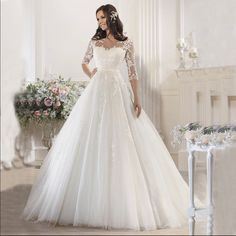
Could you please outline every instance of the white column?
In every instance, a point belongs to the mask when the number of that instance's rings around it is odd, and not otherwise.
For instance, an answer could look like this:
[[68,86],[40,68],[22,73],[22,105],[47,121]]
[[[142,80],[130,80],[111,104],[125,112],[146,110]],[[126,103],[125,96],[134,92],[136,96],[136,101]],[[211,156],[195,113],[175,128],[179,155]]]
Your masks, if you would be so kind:
[[159,36],[159,0],[148,0],[150,1],[143,0],[139,0],[139,38],[139,73],[141,89],[141,95],[142,105],[144,109],[154,124],[156,128],[160,131],[160,106],[159,83]]
[[35,78],[35,1],[33,0],[24,0],[23,2],[22,0],[23,10],[23,42],[22,53],[24,62],[24,66],[25,80],[28,81],[33,81]]

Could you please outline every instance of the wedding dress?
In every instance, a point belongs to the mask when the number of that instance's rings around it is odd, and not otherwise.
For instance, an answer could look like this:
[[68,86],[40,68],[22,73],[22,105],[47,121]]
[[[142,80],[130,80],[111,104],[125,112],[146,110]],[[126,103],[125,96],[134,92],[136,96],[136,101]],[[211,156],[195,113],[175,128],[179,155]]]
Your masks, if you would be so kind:
[[109,229],[154,230],[160,228],[183,226],[187,221],[188,193],[188,186],[179,173],[167,149],[157,131],[143,109],[137,119],[133,105],[133,95],[129,86],[130,82],[125,80],[118,69],[124,60],[127,64],[129,80],[138,79],[135,62],[133,42],[129,39],[125,41],[118,41],[112,48],[105,48],[103,40],[91,40],[83,59],[83,63],[89,63],[93,57],[98,70],[74,106],[69,116],[56,137],[52,146],[44,160],[29,196],[22,215],[24,219],[38,222],[45,221],[54,224],[97,227]]

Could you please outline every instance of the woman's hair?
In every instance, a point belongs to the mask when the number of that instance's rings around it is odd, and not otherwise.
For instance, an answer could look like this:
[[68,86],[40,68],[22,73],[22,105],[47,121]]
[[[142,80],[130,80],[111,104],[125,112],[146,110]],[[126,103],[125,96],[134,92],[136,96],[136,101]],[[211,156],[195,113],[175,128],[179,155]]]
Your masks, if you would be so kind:
[[[102,10],[106,18],[106,22],[111,34],[113,35],[115,39],[120,41],[124,41],[129,37],[124,36],[123,33],[123,25],[120,19],[116,9],[113,5],[109,4],[107,4],[99,7],[96,11],[96,16],[98,12],[98,11]],[[92,38],[94,40],[98,40],[104,38],[106,38],[106,31],[102,30],[99,25],[98,27],[95,34]]]

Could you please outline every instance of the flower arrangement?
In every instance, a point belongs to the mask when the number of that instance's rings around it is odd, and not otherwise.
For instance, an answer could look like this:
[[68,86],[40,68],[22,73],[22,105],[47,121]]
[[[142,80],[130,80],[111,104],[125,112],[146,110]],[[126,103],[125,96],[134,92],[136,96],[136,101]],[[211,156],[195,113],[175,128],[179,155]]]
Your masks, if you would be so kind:
[[199,56],[198,51],[196,47],[192,47],[191,49],[190,47],[189,53],[189,57],[192,58],[198,58]]
[[43,122],[55,119],[60,120],[65,120],[69,115],[75,103],[85,88],[86,84],[73,81],[71,79],[65,80],[63,77],[59,76],[59,78],[46,80],[41,80],[37,77],[36,81],[22,86],[21,92],[15,94],[14,98],[14,102],[15,112],[18,119],[21,127],[26,127],[30,121],[36,121],[36,123],[40,124]]
[[185,53],[187,54],[189,58],[191,63],[190,68],[195,68],[199,67],[199,52],[197,46],[196,48],[195,36],[195,32],[192,32],[188,34],[188,36],[180,38],[177,40],[176,47],[178,50],[180,54],[180,62],[179,69],[185,69],[186,67],[186,60]]
[[185,125],[178,125],[173,128],[171,132],[171,133],[173,137],[172,145],[180,144],[184,140],[193,144],[200,145],[212,145],[214,146],[229,143],[236,142],[236,125],[228,125],[220,126],[222,125],[203,126],[196,122],[192,122],[194,123],[189,123]]
[[115,22],[117,17],[118,17],[118,13],[115,11],[111,11],[110,17],[113,23]]
[[185,39],[186,38],[179,38],[177,41],[176,47],[179,51],[182,50],[186,50],[188,47],[187,43]]

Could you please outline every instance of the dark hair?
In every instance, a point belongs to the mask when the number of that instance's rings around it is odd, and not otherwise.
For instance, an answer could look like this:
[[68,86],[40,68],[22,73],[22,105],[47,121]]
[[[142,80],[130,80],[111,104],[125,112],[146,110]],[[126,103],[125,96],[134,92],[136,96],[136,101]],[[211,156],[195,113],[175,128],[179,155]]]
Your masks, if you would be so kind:
[[[116,16],[115,21],[113,17],[112,19],[112,14],[115,12],[117,12],[116,8],[112,5],[111,4],[107,4],[99,7],[96,11],[96,16],[98,12],[98,11],[102,10],[106,18],[106,22],[111,34],[113,35],[115,39],[120,41],[124,41],[129,37],[124,36],[123,33],[123,25],[119,17],[119,15]],[[106,38],[106,31],[102,30],[99,25],[98,27],[95,34],[92,38],[94,40],[98,40],[104,38]]]

